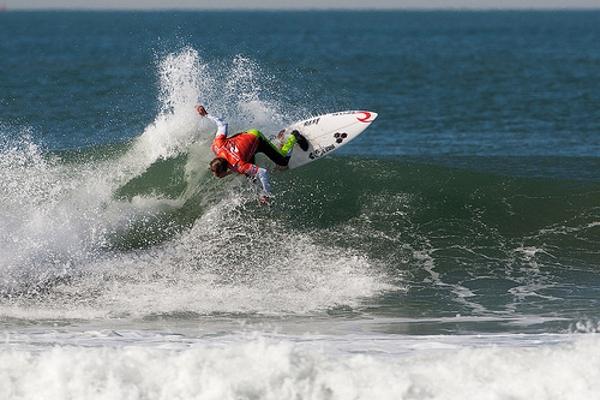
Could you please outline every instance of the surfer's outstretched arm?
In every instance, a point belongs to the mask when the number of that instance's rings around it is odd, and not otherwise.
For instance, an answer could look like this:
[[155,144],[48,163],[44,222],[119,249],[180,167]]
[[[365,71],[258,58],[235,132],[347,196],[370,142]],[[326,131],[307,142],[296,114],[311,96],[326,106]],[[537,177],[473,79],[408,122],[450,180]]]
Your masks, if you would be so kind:
[[263,190],[263,195],[267,197],[272,197],[271,188],[269,180],[269,176],[267,170],[264,168],[259,168],[256,175],[261,183]]
[[228,124],[218,117],[209,114],[206,110],[203,105],[199,105],[195,107],[197,111],[200,116],[205,117],[211,120],[216,123],[217,127],[217,131],[214,137],[218,137],[222,135],[227,138]]
[[217,137],[221,135],[227,136],[228,126],[228,124],[221,119],[215,116],[208,114],[207,113],[206,117],[216,123],[217,127],[217,131],[215,135],[215,137]]
[[244,174],[249,177],[258,179],[259,180],[263,190],[262,196],[268,197],[272,197],[271,188],[268,171],[266,169],[250,163],[239,161],[235,167],[238,172]]

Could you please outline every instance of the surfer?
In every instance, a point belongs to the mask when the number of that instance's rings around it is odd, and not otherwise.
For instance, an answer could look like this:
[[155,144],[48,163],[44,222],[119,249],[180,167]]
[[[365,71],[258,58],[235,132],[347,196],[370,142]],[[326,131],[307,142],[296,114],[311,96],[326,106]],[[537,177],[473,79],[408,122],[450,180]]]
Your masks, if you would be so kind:
[[222,178],[234,172],[259,180],[263,190],[258,200],[263,204],[267,204],[272,196],[268,173],[266,169],[255,165],[255,154],[261,152],[278,165],[283,167],[287,166],[293,149],[296,142],[304,152],[308,149],[308,141],[297,130],[293,131],[285,143],[279,148],[272,143],[258,130],[252,129],[227,137],[228,124],[221,119],[209,114],[202,105],[197,105],[196,109],[199,115],[210,119],[217,124],[217,131],[211,147],[216,156],[209,164],[211,172],[218,178]]

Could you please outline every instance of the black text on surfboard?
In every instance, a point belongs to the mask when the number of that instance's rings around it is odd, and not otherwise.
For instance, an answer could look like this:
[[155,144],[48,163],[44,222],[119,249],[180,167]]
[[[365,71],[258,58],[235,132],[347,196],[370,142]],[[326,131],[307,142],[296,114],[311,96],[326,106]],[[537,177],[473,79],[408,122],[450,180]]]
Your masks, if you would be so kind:
[[335,146],[332,144],[322,148],[316,149],[309,154],[309,158],[312,159],[320,158],[329,152],[335,149]]
[[306,126],[317,125],[319,123],[320,117],[319,118],[315,118],[307,121],[304,123],[305,128]]

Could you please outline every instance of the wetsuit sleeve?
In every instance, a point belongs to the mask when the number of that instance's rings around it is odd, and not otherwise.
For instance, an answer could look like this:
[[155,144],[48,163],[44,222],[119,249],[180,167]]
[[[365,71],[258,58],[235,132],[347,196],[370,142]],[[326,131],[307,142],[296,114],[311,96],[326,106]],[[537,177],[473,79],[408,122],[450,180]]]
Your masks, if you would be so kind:
[[206,117],[216,123],[217,127],[217,131],[215,135],[215,137],[217,137],[221,135],[227,136],[228,126],[228,124],[221,119],[215,116],[208,114]]
[[247,175],[248,176],[253,177],[257,176],[259,168],[259,167],[253,164],[246,162],[242,161],[238,161],[235,165],[233,165],[234,168],[238,173]]
[[272,197],[271,190],[271,188],[269,180],[269,176],[267,170],[263,168],[259,168],[257,173],[256,175],[260,181],[263,189],[264,194],[269,197]]
[[271,188],[268,171],[264,168],[259,167],[253,164],[244,162],[238,162],[235,167],[238,172],[246,175],[252,177],[256,177],[260,182],[265,196],[272,197]]

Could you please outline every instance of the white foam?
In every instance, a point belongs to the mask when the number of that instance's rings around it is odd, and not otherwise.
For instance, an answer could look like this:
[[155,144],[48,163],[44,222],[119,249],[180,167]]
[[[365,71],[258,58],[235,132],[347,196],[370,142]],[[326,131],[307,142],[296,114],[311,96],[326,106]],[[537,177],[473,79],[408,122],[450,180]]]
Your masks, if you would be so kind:
[[146,315],[188,312],[207,314],[216,312],[278,314],[283,313],[302,313],[322,311],[338,306],[358,307],[362,299],[393,288],[384,282],[383,275],[374,270],[365,256],[314,244],[307,235],[289,232],[273,222],[266,226],[243,211],[244,197],[230,195],[203,215],[190,230],[159,246],[145,251],[98,257],[89,265],[84,275],[74,277],[65,284],[57,284],[52,290],[52,301],[47,304],[36,304],[34,308],[15,301],[10,307],[0,307],[2,315],[18,318],[94,318],[120,316],[142,317]]
[[559,337],[509,335],[505,337],[392,337],[334,337],[312,336],[290,337],[266,335],[220,337],[216,339],[187,340],[170,335],[161,339],[125,332],[108,334],[98,331],[93,340],[103,337],[118,342],[118,346],[90,347],[62,345],[50,347],[22,348],[8,339],[0,351],[0,398],[14,400],[43,399],[166,399],[287,399],[509,399],[594,399],[600,392],[600,339],[595,336]]
[[108,234],[129,224],[133,220],[149,211],[148,207],[139,208],[140,202],[123,203],[113,199],[114,192],[126,182],[142,173],[157,160],[174,156],[199,139],[199,119],[193,114],[198,92],[198,53],[187,48],[180,53],[168,56],[159,65],[163,109],[154,122],[148,126],[127,152],[118,159],[80,163],[65,163],[57,158],[46,157],[38,146],[33,143],[27,131],[14,133],[21,138],[1,147],[1,166],[5,181],[0,189],[0,223],[2,234],[0,238],[0,271],[4,272],[7,278],[0,290],[4,292],[27,287],[35,291],[38,284],[43,284],[48,278],[70,275],[74,266],[80,271],[105,246]]
[[[308,234],[295,233],[266,219],[251,216],[256,210],[248,205],[252,197],[245,183],[236,178],[221,182],[206,177],[210,141],[215,127],[197,117],[194,107],[199,98],[217,115],[233,116],[231,127],[276,126],[282,117],[275,104],[263,98],[267,80],[257,64],[241,56],[216,68],[203,62],[195,49],[186,48],[163,58],[158,64],[160,112],[157,116],[118,158],[69,164],[55,158],[49,158],[24,134],[15,146],[2,148],[1,167],[6,171],[7,183],[0,190],[0,269],[4,278],[0,283],[0,294],[8,295],[0,303],[0,315],[18,318],[86,318],[185,312],[208,313],[219,312],[300,313],[325,310],[337,306],[357,306],[361,300],[389,287],[363,254],[314,243]],[[188,229],[157,245],[127,252],[111,250],[114,238],[136,232],[136,222],[150,221],[162,212],[179,208],[197,196],[205,213]],[[117,200],[113,194],[126,183],[142,174],[156,161],[181,154],[188,153],[185,175],[187,190],[177,199],[145,194]]]

